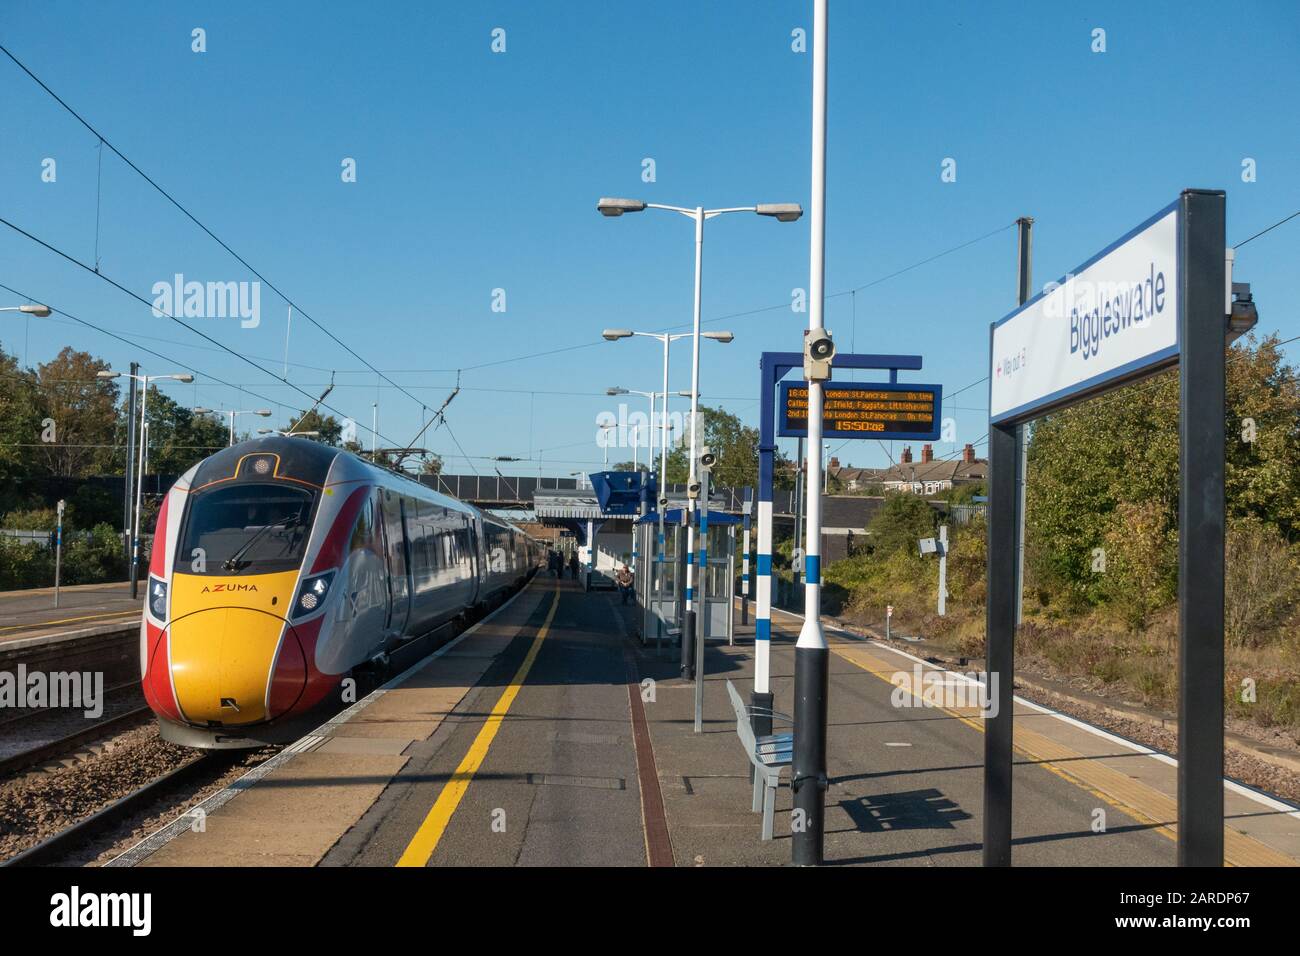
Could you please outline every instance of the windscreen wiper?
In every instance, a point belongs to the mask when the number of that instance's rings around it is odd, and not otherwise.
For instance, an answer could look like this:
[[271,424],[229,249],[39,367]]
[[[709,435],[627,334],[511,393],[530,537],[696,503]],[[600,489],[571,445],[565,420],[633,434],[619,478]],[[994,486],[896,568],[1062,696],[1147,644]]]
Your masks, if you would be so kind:
[[223,563],[223,568],[229,572],[237,572],[240,568],[240,559],[269,531],[276,528],[287,530],[301,523],[302,516],[300,512],[273,523],[265,525],[259,529],[233,554]]

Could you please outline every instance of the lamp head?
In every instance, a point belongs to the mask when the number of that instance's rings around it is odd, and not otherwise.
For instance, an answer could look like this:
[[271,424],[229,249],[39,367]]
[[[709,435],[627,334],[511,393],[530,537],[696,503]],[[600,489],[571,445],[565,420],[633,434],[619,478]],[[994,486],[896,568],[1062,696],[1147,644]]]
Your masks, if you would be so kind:
[[600,213],[607,217],[617,217],[622,215],[626,212],[640,212],[646,208],[646,202],[623,198],[602,197],[598,202],[597,208]]
[[798,220],[803,214],[801,206],[796,203],[768,203],[757,205],[755,210],[758,215],[773,217],[782,222],[790,222]]

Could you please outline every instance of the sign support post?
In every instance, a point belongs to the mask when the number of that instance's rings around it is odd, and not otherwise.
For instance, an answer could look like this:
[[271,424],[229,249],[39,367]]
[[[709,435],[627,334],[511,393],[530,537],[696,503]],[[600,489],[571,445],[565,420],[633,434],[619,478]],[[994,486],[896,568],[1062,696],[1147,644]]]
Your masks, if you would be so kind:
[[1225,319],[1224,310],[1226,227],[1226,199],[1222,191],[1186,190],[1180,198],[1179,256],[1182,266],[1178,280],[1180,358],[1179,637],[1178,790],[1178,865],[1183,866],[1223,866],[1223,851],[1225,487]]
[[[1022,424],[1017,428],[1016,437],[1018,446],[1017,465],[1017,505],[1018,509],[1016,603],[1016,627],[1023,622],[1025,543],[1025,507],[1026,497],[1028,424]],[[1017,220],[1018,232],[1018,304],[1023,306],[1032,296],[1032,227],[1034,220],[1030,217],[1022,217]]]

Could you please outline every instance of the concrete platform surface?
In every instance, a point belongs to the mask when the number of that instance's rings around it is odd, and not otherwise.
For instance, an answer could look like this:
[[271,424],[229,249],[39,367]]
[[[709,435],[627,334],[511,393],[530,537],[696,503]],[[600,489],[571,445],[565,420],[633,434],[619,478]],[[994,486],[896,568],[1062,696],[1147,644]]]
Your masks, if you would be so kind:
[[138,599],[131,599],[129,583],[107,583],[60,588],[58,608],[54,607],[54,588],[0,592],[0,645],[16,641],[32,643],[32,639],[89,635],[109,632],[131,624],[138,624],[143,610],[145,585],[141,582]]
[[[203,833],[186,830],[146,858],[147,865],[505,866],[784,865],[791,861],[789,788],[778,791],[775,839],[764,842],[725,684],[729,678],[748,699],[754,652],[752,635],[707,648],[703,733],[693,731],[693,685],[678,677],[675,649],[660,656],[630,636],[636,616],[613,595],[539,577],[510,604],[354,714],[299,744],[293,757],[236,793],[208,816]],[[982,729],[977,709],[952,698],[932,707],[920,690],[897,687],[900,672],[953,688],[964,681],[892,648],[831,631],[826,859],[829,865],[979,865],[981,857]],[[1017,704],[1014,862],[1019,865],[1106,866],[1174,864],[1176,766],[1172,760],[1033,705]],[[1300,810],[1234,786],[1226,790],[1226,862],[1239,865],[1294,865],[1300,861]],[[790,711],[796,616],[777,614],[771,653],[776,709]]]

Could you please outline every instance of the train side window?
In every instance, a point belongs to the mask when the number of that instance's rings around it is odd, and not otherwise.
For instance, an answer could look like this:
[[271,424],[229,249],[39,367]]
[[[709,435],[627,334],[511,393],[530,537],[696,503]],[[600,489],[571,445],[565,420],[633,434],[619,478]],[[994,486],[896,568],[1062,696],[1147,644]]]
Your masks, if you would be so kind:
[[364,503],[358,514],[352,533],[349,546],[349,552],[370,548],[374,537],[373,502],[368,498]]

